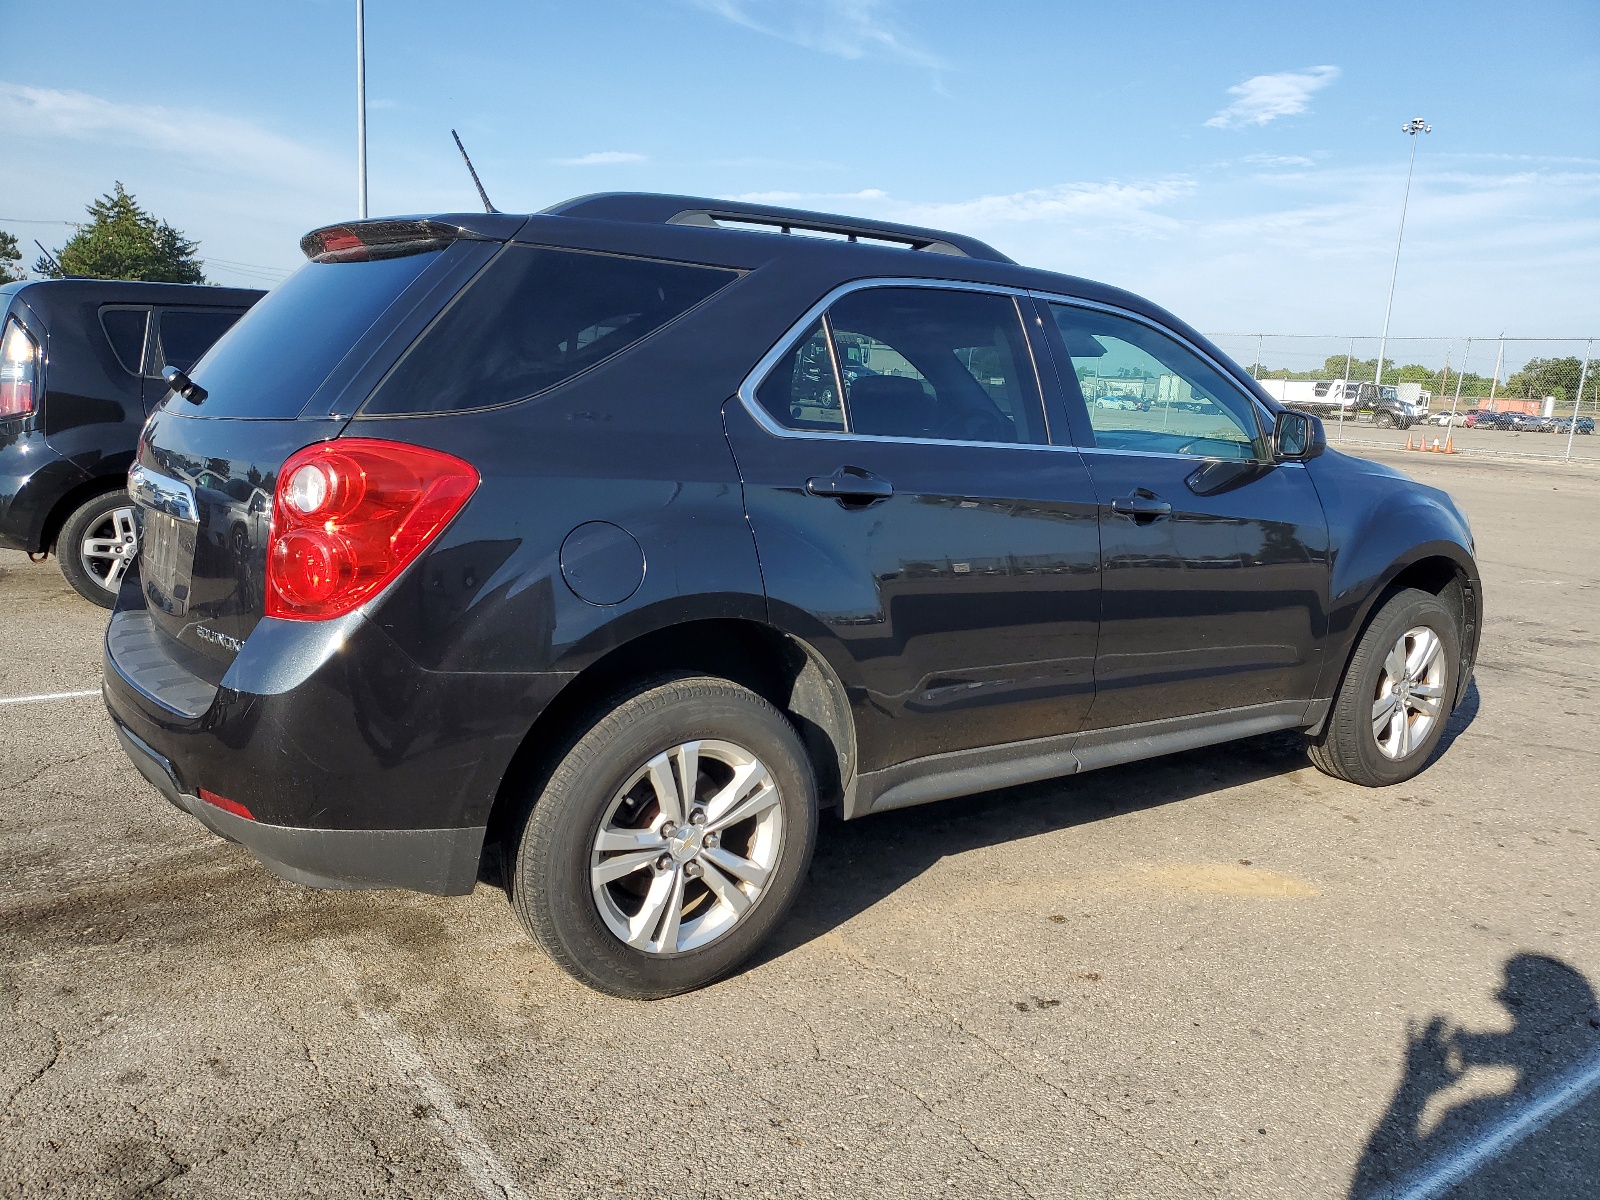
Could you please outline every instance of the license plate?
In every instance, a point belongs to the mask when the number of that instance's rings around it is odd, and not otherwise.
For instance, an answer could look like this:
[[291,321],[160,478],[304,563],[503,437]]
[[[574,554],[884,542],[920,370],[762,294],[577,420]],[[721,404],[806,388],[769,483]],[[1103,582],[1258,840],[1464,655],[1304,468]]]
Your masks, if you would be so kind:
[[188,609],[197,531],[197,525],[149,508],[142,508],[143,530],[140,555],[141,577],[148,602],[172,615],[183,615]]

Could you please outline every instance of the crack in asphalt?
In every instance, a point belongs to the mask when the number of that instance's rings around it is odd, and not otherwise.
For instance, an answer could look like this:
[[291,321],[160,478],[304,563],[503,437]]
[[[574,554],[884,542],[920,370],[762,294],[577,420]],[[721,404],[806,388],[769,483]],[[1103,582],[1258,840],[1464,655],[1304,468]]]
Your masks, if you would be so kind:
[[68,766],[92,758],[103,757],[104,751],[95,750],[71,757],[48,762],[32,773],[20,779],[0,784],[0,792],[15,790],[39,778],[55,768]]
[[27,1091],[36,1085],[61,1062],[65,1049],[64,1040],[59,1030],[40,1022],[18,1017],[24,1021],[48,1032],[52,1039],[52,1052],[49,1060],[31,1077],[16,1088],[8,1098],[4,1107],[0,1109],[0,1120],[10,1119],[15,1102]]

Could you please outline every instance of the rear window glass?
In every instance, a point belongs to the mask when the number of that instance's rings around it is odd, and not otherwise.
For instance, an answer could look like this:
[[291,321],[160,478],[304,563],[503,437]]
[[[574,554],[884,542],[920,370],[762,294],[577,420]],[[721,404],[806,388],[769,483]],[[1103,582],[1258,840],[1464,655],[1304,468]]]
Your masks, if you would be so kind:
[[197,414],[210,417],[294,418],[360,337],[365,334],[402,291],[441,257],[438,251],[359,263],[307,263],[263,298],[219,340],[192,376],[210,394]]
[[103,328],[118,360],[125,370],[135,374],[141,371],[149,310],[145,308],[102,308],[100,316]]
[[152,373],[159,374],[161,368],[170,365],[187,372],[242,315],[240,311],[201,311],[165,310],[160,313],[158,326],[162,360],[153,364]]
[[436,412],[486,407],[521,399],[556,386],[642,339],[738,277],[737,271],[670,262],[514,245],[498,256],[416,343],[365,407],[368,414]]

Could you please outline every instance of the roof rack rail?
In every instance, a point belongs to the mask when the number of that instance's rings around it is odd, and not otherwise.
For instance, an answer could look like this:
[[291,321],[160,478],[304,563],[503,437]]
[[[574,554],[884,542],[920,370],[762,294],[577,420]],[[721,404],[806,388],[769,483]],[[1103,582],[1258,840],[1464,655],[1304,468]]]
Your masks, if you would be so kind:
[[980,240],[945,231],[758,204],[701,197],[619,192],[593,194],[572,199],[543,210],[543,215],[656,224],[673,224],[769,233],[805,235],[1009,263],[1013,260]]

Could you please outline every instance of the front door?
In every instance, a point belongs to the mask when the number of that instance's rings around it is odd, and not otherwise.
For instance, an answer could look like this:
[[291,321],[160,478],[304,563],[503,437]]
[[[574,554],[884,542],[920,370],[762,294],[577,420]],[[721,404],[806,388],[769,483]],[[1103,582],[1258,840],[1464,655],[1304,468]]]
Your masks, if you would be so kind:
[[1327,525],[1316,490],[1302,464],[1273,462],[1255,400],[1200,351],[1145,319],[1100,308],[1049,302],[1046,325],[1067,405],[1082,417],[1094,443],[1082,451],[1099,497],[1103,564],[1101,632],[1096,668],[1097,694],[1085,730],[1268,705],[1279,715],[1312,696],[1319,670],[1329,572]]
[[855,712],[860,770],[870,771],[923,756],[1077,731],[1092,701],[1099,593],[1099,539],[1093,486],[1077,451],[1049,445],[1034,365],[1013,295],[933,287],[868,287],[848,293],[782,350],[760,386],[728,403],[727,429],[740,469],[773,620],[827,654],[846,686]]

